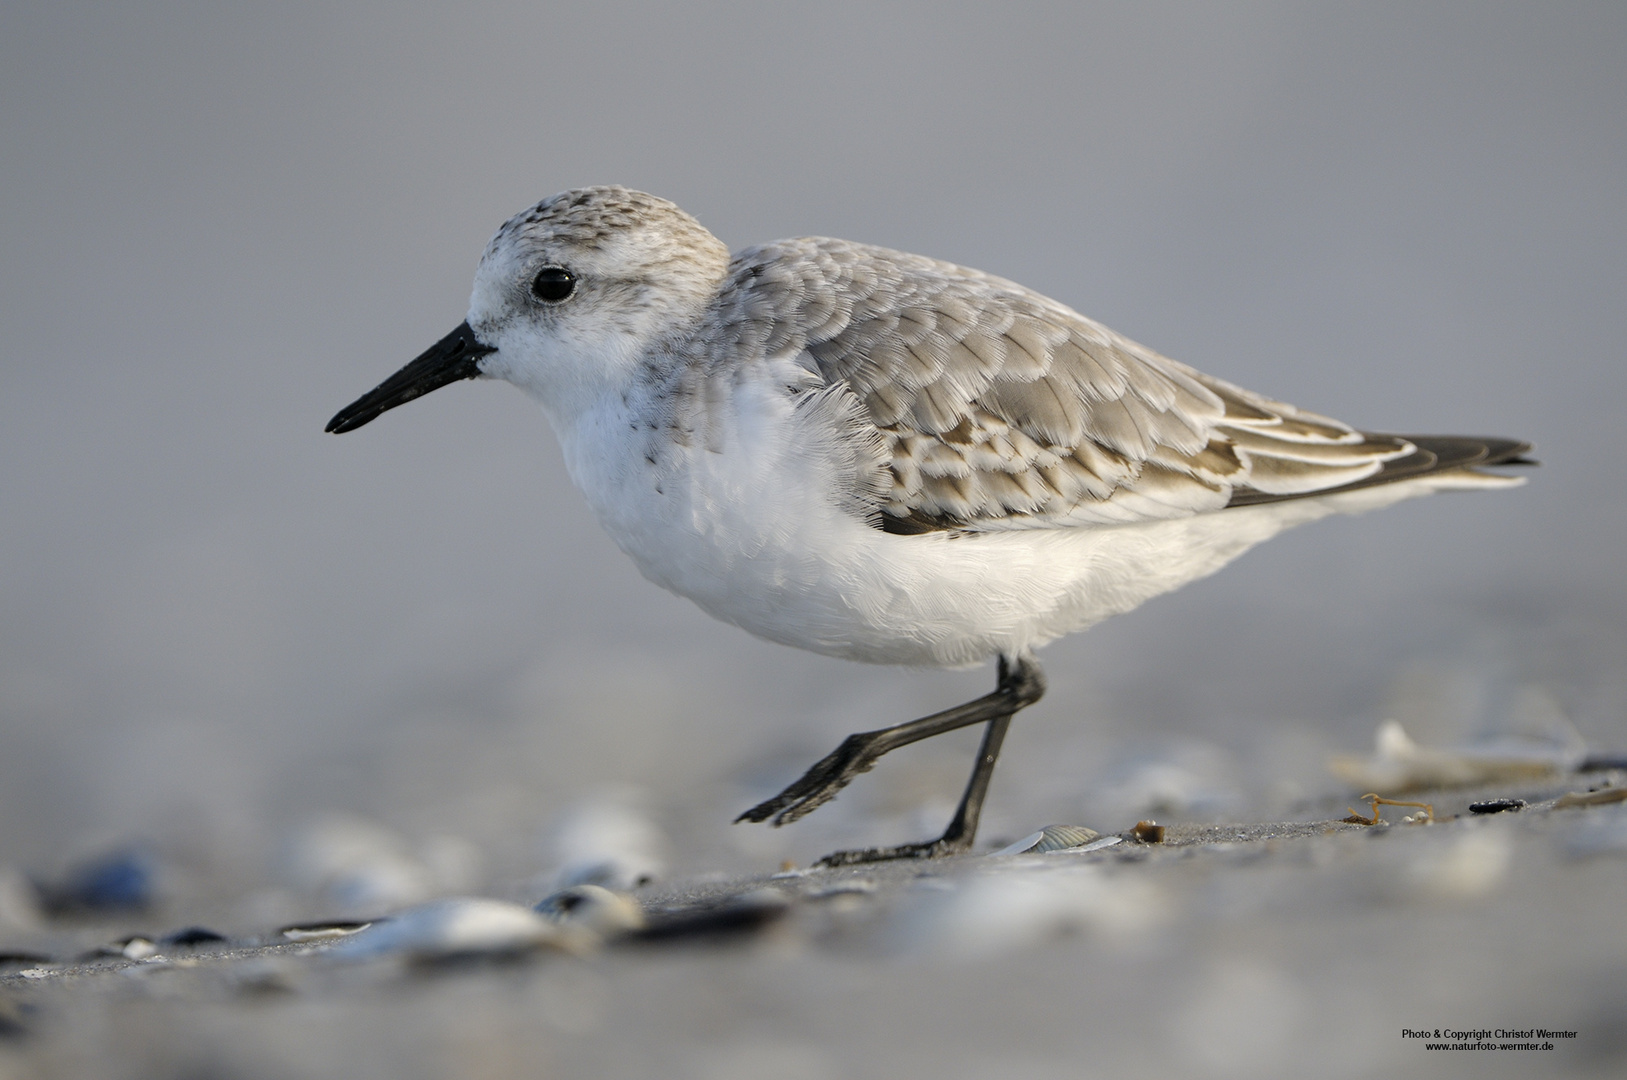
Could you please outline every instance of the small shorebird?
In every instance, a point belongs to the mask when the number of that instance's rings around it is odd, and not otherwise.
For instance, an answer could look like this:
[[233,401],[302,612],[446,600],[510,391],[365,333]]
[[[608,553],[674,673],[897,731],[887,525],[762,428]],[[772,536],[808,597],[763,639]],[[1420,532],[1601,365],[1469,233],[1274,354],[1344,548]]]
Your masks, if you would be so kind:
[[504,378],[537,398],[560,440],[568,470],[608,533],[650,579],[722,619],[770,640],[856,661],[953,667],[998,658],[997,689],[967,704],[897,726],[852,735],[793,784],[738,819],[784,825],[815,809],[893,748],[967,725],[987,725],[973,774],[949,828],[935,841],[826,856],[828,865],[968,851],[1009,719],[1045,691],[1034,649],[1212,572],[1278,531],[1331,514],[1360,512],[1433,491],[1517,484],[1481,467],[1522,463],[1528,443],[1498,438],[1373,434],[1253,393],[1162,356],[1048,298],[1007,280],[930,258],[829,238],[789,239],[731,253],[674,203],[620,187],[590,187],[549,197],[506,222],[483,252],[465,323],[330,421],[328,432],[351,432],[389,409],[462,378]]

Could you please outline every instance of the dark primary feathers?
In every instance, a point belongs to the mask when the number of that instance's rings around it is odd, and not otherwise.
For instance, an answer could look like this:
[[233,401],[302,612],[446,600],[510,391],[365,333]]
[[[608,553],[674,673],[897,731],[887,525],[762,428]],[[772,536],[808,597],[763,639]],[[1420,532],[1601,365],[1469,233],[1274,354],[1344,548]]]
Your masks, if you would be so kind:
[[841,240],[807,238],[764,245],[735,255],[718,302],[723,341],[707,340],[700,355],[796,356],[825,382],[849,386],[885,443],[890,483],[882,483],[881,522],[889,531],[978,530],[1146,520],[1297,497],[1517,458],[1527,446],[1512,441],[1372,434],[1236,387],[1152,351],[1021,285],[948,263]]

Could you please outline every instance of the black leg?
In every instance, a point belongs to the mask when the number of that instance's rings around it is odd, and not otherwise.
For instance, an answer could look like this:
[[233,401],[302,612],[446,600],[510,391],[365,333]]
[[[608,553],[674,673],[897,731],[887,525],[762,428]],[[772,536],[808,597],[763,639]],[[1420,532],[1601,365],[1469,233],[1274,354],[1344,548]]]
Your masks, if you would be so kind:
[[978,723],[988,723],[971,778],[956,813],[944,835],[936,841],[893,848],[835,853],[820,861],[823,866],[901,858],[933,857],[967,851],[972,845],[992,771],[1013,714],[1040,699],[1045,689],[1043,674],[1032,658],[999,658],[999,682],[993,692],[961,706],[889,728],[852,735],[783,792],[740,815],[737,821],[761,822],[772,818],[776,827],[797,820],[830,799],[856,776],[872,768],[878,759],[891,750],[928,737]]

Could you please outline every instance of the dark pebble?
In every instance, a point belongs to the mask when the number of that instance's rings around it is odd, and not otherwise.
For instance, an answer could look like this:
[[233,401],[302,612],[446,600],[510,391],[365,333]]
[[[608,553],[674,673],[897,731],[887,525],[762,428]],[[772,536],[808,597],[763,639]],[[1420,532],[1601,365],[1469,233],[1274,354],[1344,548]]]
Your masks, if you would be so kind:
[[221,934],[200,926],[192,926],[171,933],[161,938],[159,943],[165,945],[195,947],[199,945],[228,942],[228,938]]
[[1516,811],[1524,808],[1527,804],[1526,800],[1515,798],[1504,798],[1471,803],[1469,807],[1470,812],[1474,814],[1493,814],[1508,811]]

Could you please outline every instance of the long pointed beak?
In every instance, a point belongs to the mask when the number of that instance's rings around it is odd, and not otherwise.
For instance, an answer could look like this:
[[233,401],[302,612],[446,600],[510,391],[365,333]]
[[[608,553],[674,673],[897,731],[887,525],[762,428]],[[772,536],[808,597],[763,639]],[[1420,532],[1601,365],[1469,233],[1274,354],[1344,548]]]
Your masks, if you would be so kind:
[[466,321],[449,334],[368,393],[335,415],[324,430],[329,433],[342,433],[358,429],[389,410],[451,383],[480,376],[478,360],[497,349],[479,341]]

